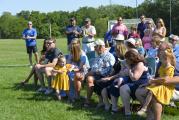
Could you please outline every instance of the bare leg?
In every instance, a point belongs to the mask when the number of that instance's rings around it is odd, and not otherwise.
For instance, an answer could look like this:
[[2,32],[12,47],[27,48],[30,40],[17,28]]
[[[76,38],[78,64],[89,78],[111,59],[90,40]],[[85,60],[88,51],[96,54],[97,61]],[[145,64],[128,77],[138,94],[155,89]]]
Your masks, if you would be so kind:
[[139,100],[139,101],[142,106],[145,102],[145,99],[147,95],[148,90],[143,87],[142,88],[138,88],[135,93],[137,100]]
[[28,83],[28,82],[33,75],[35,75],[35,66],[33,66],[32,71],[31,69],[30,73],[27,78],[23,81],[20,83]]
[[29,53],[29,62],[31,66],[33,65],[32,60],[32,53]]
[[34,52],[35,59],[37,64],[38,62],[39,64],[39,59],[37,51],[35,54]]
[[74,77],[75,87],[76,97],[78,100],[80,96],[81,84],[84,79],[84,75],[83,77],[82,73],[78,72],[76,73],[75,74],[75,79]]
[[87,79],[87,96],[86,103],[89,103],[92,95],[93,93],[93,89],[94,85],[93,81],[94,83],[94,78],[92,76],[88,76]]
[[[143,90],[141,89],[143,93],[146,93],[148,95],[146,97],[140,96],[141,97],[138,96],[139,99],[144,99],[143,103],[142,104],[142,108],[136,113],[139,115],[144,115],[146,113],[147,109],[147,108],[149,105],[153,96],[153,93],[150,91],[144,88]],[[136,91],[136,92],[140,92],[140,89]]]
[[147,96],[144,104],[143,105],[142,109],[146,109],[147,111],[147,108],[150,103],[152,99],[153,95],[151,91],[148,91],[148,95]]
[[60,99],[61,101],[60,91],[61,90],[56,90],[56,95],[59,101]]
[[38,69],[36,68],[35,70],[38,78],[40,82],[41,87],[45,88],[44,77],[43,73],[45,73],[45,69],[44,68]]
[[152,105],[154,112],[154,119],[157,120],[161,120],[162,110],[162,104],[159,103],[155,98],[154,96],[152,99]]

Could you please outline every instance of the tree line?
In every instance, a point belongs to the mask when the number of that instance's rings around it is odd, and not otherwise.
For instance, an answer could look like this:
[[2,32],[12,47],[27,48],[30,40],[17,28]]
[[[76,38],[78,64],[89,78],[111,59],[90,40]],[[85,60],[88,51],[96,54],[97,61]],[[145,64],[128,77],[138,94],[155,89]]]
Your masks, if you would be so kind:
[[[74,17],[77,19],[77,25],[82,26],[85,18],[88,17],[91,19],[92,23],[96,28],[97,32],[97,37],[103,37],[107,29],[107,21],[110,20],[114,20],[118,17],[121,16],[125,19],[137,18],[136,17],[136,8],[134,8],[127,6],[116,5],[114,4],[115,5],[101,6],[97,8],[89,7],[82,7],[75,11],[71,12],[61,11],[57,11],[45,13],[42,13],[38,11],[22,11],[18,13],[15,15],[13,15],[9,12],[5,12],[1,15],[0,20],[0,38],[4,39],[17,38],[21,38],[23,29],[27,27],[27,23],[28,21],[32,21],[33,22],[33,26],[37,29],[38,34],[38,38],[42,38],[49,37],[49,25],[51,25],[52,36],[57,37],[64,37],[65,35],[65,28],[69,23],[69,18]],[[158,17],[163,18],[167,29],[167,33],[169,34],[170,22],[170,0],[145,0],[142,4],[137,7],[138,16],[139,15],[143,14],[147,17],[155,19],[153,20],[155,21]],[[179,21],[179,1],[177,0],[172,0],[172,33],[175,34],[179,34],[179,24],[176,23]]]

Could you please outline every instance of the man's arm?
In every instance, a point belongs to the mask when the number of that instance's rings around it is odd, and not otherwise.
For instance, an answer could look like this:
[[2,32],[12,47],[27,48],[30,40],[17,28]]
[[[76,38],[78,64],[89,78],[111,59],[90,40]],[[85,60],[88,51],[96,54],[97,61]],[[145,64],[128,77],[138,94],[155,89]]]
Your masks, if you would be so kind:
[[39,68],[51,67],[55,67],[56,63],[57,65],[58,58],[56,58],[51,62],[53,63],[41,64],[37,64],[36,67]]

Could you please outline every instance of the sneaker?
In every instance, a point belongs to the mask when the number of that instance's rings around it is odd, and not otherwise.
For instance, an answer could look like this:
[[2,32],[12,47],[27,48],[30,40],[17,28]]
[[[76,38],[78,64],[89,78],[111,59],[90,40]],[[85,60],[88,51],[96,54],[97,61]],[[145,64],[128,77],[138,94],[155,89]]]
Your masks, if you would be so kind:
[[175,103],[173,102],[174,101],[170,102],[169,106],[176,108],[177,107]]
[[104,106],[104,103],[98,103],[96,107],[96,109],[98,109]]
[[42,87],[38,89],[37,92],[45,92],[46,90],[46,88],[44,87]]
[[108,112],[110,110],[111,106],[110,104],[107,105],[106,103],[105,107],[105,111]]
[[51,94],[53,91],[53,89],[49,88],[47,89],[46,90],[44,94],[47,95]]
[[141,116],[145,115],[147,110],[142,108],[142,109],[137,112],[137,115]]

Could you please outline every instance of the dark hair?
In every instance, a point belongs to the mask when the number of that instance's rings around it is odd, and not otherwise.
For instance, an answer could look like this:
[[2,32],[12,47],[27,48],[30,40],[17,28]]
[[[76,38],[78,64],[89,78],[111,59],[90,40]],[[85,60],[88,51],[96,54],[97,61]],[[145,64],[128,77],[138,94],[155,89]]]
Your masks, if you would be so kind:
[[46,45],[46,41],[49,39],[45,38],[43,42],[43,46],[41,52],[42,55],[45,54],[45,53],[47,49]]
[[143,62],[144,64],[144,57],[134,50],[130,50],[126,52],[125,57],[125,58],[131,62],[132,64],[136,64],[140,62]]

